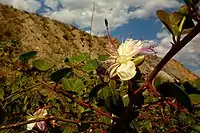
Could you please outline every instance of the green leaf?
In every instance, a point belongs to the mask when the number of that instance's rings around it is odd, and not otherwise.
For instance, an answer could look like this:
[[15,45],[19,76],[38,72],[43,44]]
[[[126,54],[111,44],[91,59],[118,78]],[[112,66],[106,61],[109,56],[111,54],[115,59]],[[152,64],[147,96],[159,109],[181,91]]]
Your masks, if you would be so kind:
[[18,90],[20,86],[25,78],[26,77],[22,74],[23,75],[18,76],[15,80],[12,85],[12,93],[13,93]]
[[193,87],[200,91],[200,78],[197,79],[192,82],[190,82]]
[[179,29],[179,27],[181,20],[182,22],[183,17],[179,12],[171,12],[173,13],[169,13],[168,12],[170,21],[171,29],[174,35],[180,35],[182,31],[182,27],[180,31]]
[[69,57],[69,62],[71,63],[75,62],[79,63],[88,59],[89,57],[88,53],[80,53],[80,54],[72,56],[73,57]]
[[81,91],[81,89],[85,88],[84,87],[84,84],[82,80],[77,78],[73,78],[67,79],[68,78],[64,78],[62,79],[62,83],[63,85],[65,90],[72,91],[78,92],[77,93]]
[[101,61],[106,61],[108,58],[108,56],[106,55],[99,55],[98,60]]
[[163,23],[170,32],[173,33],[171,29],[169,17],[168,13],[163,10],[157,10],[156,15],[157,13],[157,16]]
[[200,102],[200,95],[198,94],[190,94],[189,96],[191,100],[192,104],[199,104]]
[[109,88],[108,86],[107,86],[103,88],[99,91],[98,96],[98,97],[104,101],[104,105],[108,112],[109,111],[111,113],[117,115],[115,116],[120,116],[124,109],[124,106],[123,101],[120,95],[118,93],[117,95],[116,89]]
[[61,69],[51,74],[51,76],[50,76],[52,81],[57,82],[59,82],[63,77],[68,76],[65,78],[69,78],[70,77],[72,73],[72,69],[70,68],[65,68]]
[[190,98],[186,92],[185,92],[178,86],[174,83],[164,83],[162,84],[157,87],[156,87],[159,92],[165,97],[172,97],[176,99],[181,105],[188,109],[189,112],[193,111],[192,110],[192,104]]
[[179,13],[184,16],[187,16],[189,13],[189,7],[187,5],[183,5],[183,7],[182,5],[180,9],[179,7]]
[[110,92],[109,88],[110,90],[109,86],[106,86],[102,88],[98,93],[98,97],[102,99],[106,99],[107,97],[111,96]]
[[135,66],[139,66],[140,65],[144,62],[145,56],[143,55],[141,56],[140,56],[136,58],[135,57],[133,61],[135,65]]
[[86,109],[81,106],[78,106],[78,109],[80,113],[83,113],[85,110]]
[[165,72],[164,71],[160,71],[154,79],[152,83],[153,83],[153,85],[155,88],[159,86],[161,84],[167,82],[174,82],[174,79],[169,75]]
[[169,13],[164,11],[165,10],[158,10],[156,13],[158,18],[159,18],[170,32],[175,35],[180,35],[179,26],[179,24],[183,18],[183,16],[178,12],[173,12]]
[[25,61],[26,61],[35,56],[38,52],[36,51],[32,51],[25,53],[19,56],[19,59],[24,62]]
[[89,95],[90,98],[97,97],[98,92],[103,88],[108,85],[106,84],[108,83],[102,82],[104,83],[101,83],[93,87],[90,92]]
[[95,60],[88,60],[84,66],[83,65],[82,70],[89,72],[97,69],[98,65],[97,61]]
[[32,63],[33,67],[34,67],[41,71],[46,71],[54,66],[55,65],[51,62],[47,60],[43,59],[36,59],[38,60],[34,60]]
[[130,100],[128,96],[129,95],[124,95],[126,96],[122,96],[124,97],[122,98],[124,106],[128,106]]
[[184,82],[181,86],[182,89],[188,93],[186,94],[199,94],[200,96],[200,78],[197,79],[193,81],[188,81]]
[[4,98],[4,89],[2,88],[0,88],[0,99],[3,100]]
[[64,129],[63,133],[71,133],[71,128],[68,127]]

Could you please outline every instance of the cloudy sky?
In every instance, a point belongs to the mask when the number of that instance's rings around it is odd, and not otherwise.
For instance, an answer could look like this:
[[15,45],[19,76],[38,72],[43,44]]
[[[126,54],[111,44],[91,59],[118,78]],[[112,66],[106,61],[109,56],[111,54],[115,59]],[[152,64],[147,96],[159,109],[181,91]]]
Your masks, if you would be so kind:
[[[93,24],[92,29],[92,33],[98,35],[103,35],[106,33],[104,23],[104,19],[107,18],[109,22],[109,28],[110,26],[112,36],[116,37],[120,40],[124,36],[130,38],[155,41],[159,45],[156,49],[159,56],[164,56],[170,47],[171,37],[169,33],[164,29],[160,21],[156,18],[155,14],[157,9],[175,10],[183,4],[181,0],[0,0],[0,3],[11,5],[16,8],[40,14],[65,23],[72,24],[77,27],[88,32],[90,28],[91,24],[91,18],[93,9],[94,7]],[[200,44],[197,43],[200,42],[200,34],[174,57],[182,63],[188,68],[194,72],[200,75],[200,66],[197,65],[194,60],[199,61],[200,63]]]

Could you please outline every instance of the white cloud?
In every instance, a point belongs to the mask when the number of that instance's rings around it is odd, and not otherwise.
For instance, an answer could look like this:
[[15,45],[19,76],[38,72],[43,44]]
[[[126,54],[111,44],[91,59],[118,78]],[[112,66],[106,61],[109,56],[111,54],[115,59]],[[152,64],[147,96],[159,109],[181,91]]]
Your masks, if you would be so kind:
[[132,18],[145,18],[151,16],[153,16],[155,14],[155,10],[159,9],[174,8],[180,7],[181,4],[176,0],[147,0],[149,1],[145,0],[137,0],[130,2],[131,0],[125,0],[131,3],[131,6],[138,9],[135,10],[130,12],[131,19]]
[[[200,35],[197,35],[194,39],[185,46],[182,50],[177,53],[174,58],[176,59],[187,66],[187,67],[192,68],[193,68],[194,71],[195,73],[200,71],[200,67],[197,67],[197,65],[194,61],[194,59],[198,60],[200,56],[200,48],[199,44],[200,40]],[[172,41],[171,36],[168,31],[164,31],[157,34],[157,38],[159,41],[159,46],[154,49],[158,52],[158,56],[159,56],[163,57],[169,50],[171,47],[170,41],[171,43]],[[195,68],[197,69],[194,70],[194,68]]]
[[38,8],[39,8],[40,4],[38,1],[34,0],[0,0],[0,3],[8,5],[11,5],[15,8],[27,11],[33,13],[35,13]]
[[193,72],[196,73],[199,77],[200,75],[200,69],[198,69]]
[[[106,29],[104,23],[104,19],[106,18],[109,20],[110,28],[114,29],[124,24],[128,23],[129,20],[135,18],[143,18],[152,17],[155,12],[156,8],[157,9],[163,8],[161,9],[170,8],[175,8],[179,6],[181,4],[174,0],[119,0],[60,0],[60,3],[62,4],[63,8],[59,10],[57,10],[58,3],[59,0],[43,0],[45,1],[45,5],[57,11],[50,11],[50,10],[45,14],[44,15],[65,23],[72,24],[70,23],[75,23],[81,28],[89,28],[91,19],[92,11],[95,1],[95,8],[92,31],[96,34],[100,34],[104,33]],[[17,8],[19,8],[30,12],[34,12],[38,9],[40,8],[40,3],[38,1],[34,0],[0,0],[0,4],[1,3],[12,5]],[[133,10],[129,11],[131,10],[129,9],[135,9]]]

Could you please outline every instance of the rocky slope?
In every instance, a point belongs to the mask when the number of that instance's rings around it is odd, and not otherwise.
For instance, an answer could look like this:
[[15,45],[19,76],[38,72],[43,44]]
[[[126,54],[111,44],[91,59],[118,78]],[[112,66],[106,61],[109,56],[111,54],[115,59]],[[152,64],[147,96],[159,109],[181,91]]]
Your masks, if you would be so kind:
[[[81,52],[90,52],[91,58],[96,58],[100,54],[105,54],[105,48],[107,44],[107,38],[105,37],[90,36],[89,34],[74,27],[70,25],[66,25],[62,23],[40,16],[15,9],[11,7],[2,5],[0,3],[0,30],[1,28],[0,37],[0,42],[4,42],[10,40],[16,40],[20,46],[15,53],[17,55],[27,51],[34,50],[38,51],[38,56],[40,57],[49,59],[54,62],[62,66],[64,59],[69,56],[76,53]],[[179,80],[192,80],[197,78],[197,76],[188,70],[184,68],[184,66],[177,61],[171,60],[165,67],[163,70],[173,77]],[[151,70],[150,68],[154,67],[158,62],[161,59],[155,56],[151,55],[147,56],[145,62],[139,67],[144,74],[148,74]],[[0,64],[2,69],[0,72],[0,76],[3,75],[5,76],[12,75],[13,71],[5,69],[8,67],[3,62],[3,58],[0,58]],[[0,57],[4,54],[0,51]]]

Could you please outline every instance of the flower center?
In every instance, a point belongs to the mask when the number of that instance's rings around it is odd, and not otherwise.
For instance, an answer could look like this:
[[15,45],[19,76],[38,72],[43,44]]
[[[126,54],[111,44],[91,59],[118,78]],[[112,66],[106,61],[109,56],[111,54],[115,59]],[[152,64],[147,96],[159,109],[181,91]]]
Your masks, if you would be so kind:
[[131,60],[132,58],[129,56],[121,55],[117,57],[116,62],[122,64],[127,62]]

